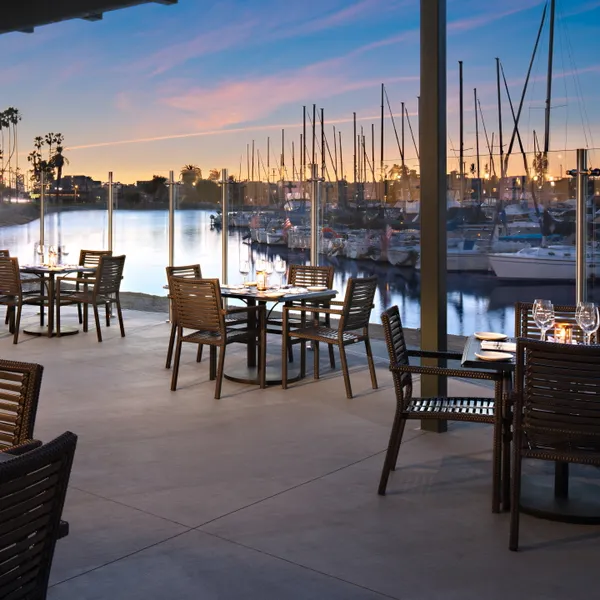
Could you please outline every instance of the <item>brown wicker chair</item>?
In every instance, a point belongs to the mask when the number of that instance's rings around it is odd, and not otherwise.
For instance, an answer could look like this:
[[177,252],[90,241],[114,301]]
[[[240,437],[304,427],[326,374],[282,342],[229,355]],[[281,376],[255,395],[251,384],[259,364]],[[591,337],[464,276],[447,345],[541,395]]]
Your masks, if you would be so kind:
[[[323,342],[329,345],[337,345],[339,349],[346,392],[348,398],[352,398],[352,392],[345,350],[346,345],[363,341],[365,345],[373,390],[377,388],[377,381],[370,343],[368,328],[377,282],[376,277],[362,279],[350,278],[348,282],[345,299],[340,310],[320,307],[309,307],[293,306],[284,308],[283,317],[282,376],[282,388],[287,389],[287,363],[288,345],[293,338],[300,339],[301,343],[301,377],[305,376],[306,366],[306,341],[313,341],[314,359],[314,378],[319,379],[319,343]],[[298,328],[290,329],[289,316],[291,311],[298,312],[302,314],[319,312],[329,315],[338,315],[340,319],[338,327],[334,328],[316,322],[307,326],[303,322]]]
[[43,372],[43,367],[38,364],[0,360],[0,451],[9,450],[23,444],[27,444],[32,440]]
[[[540,331],[533,318],[533,303],[517,302],[515,305],[515,338],[521,337],[533,339],[540,337]],[[554,309],[556,322],[573,324],[573,339],[579,343],[583,343],[583,332],[577,324],[575,317],[576,310],[576,306],[570,305],[554,305]],[[597,340],[597,333],[592,334],[592,341]]]
[[9,325],[9,329],[14,335],[13,341],[17,345],[22,311],[22,306],[28,304],[41,306],[45,303],[40,293],[33,295],[24,292],[20,275],[18,259],[15,257],[0,256],[0,305],[7,305],[7,314]]
[[7,600],[45,599],[56,542],[61,533],[61,520],[77,439],[73,433],[67,432],[49,443],[8,461],[0,463],[0,529],[2,533],[0,540],[1,565],[0,576],[0,597]]
[[[381,317],[388,351],[396,396],[396,410],[378,490],[379,495],[385,495],[390,472],[395,470],[405,425],[408,419],[439,419],[449,421],[461,421],[489,423],[494,425],[493,443],[492,508],[493,512],[500,512],[502,459],[502,441],[508,425],[503,419],[502,402],[503,381],[502,374],[494,371],[484,371],[425,366],[413,366],[409,364],[409,357],[461,360],[461,353],[411,350],[407,348],[398,307],[394,306],[382,313]],[[457,397],[413,398],[413,374],[463,378],[494,381],[495,394],[493,398]]]
[[106,325],[110,326],[109,306],[115,303],[121,332],[121,337],[125,337],[125,333],[119,294],[126,255],[116,256],[100,255],[100,258],[94,279],[80,278],[76,282],[83,286],[83,290],[78,292],[70,292],[65,296],[61,294],[61,283],[64,278],[57,278],[56,286],[57,310],[56,326],[58,336],[60,336],[60,313],[61,305],[70,304],[85,304],[85,310],[83,316],[83,331],[88,332],[88,304],[93,306],[98,341],[102,342],[99,313],[98,305],[104,305],[106,310]]
[[[179,277],[170,277],[169,287],[177,315],[177,337],[171,386],[172,391],[176,391],[182,344],[186,342],[210,346],[210,364],[209,371],[211,381],[216,378],[215,399],[220,399],[224,367],[224,363],[226,346],[232,343],[248,343],[258,341],[259,349],[260,388],[266,387],[265,375],[266,355],[265,306],[233,308],[228,310],[222,308],[222,299],[218,279],[194,279]],[[226,326],[226,315],[245,314],[248,321],[247,327],[241,329]],[[216,364],[216,348],[220,347],[218,368]],[[192,333],[184,334],[183,329],[192,329]]]
[[515,386],[513,398],[513,452],[510,533],[509,548],[514,551],[518,550],[519,534],[519,512],[522,458],[600,466],[600,345],[568,345],[518,338],[517,343]]

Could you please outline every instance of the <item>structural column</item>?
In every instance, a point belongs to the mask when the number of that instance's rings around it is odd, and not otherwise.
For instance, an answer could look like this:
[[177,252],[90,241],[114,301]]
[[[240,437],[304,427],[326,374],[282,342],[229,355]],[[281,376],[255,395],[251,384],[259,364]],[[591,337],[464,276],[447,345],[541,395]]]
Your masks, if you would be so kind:
[[[420,165],[421,275],[421,347],[428,350],[446,350],[447,340],[446,275],[446,142],[447,136],[446,111],[446,0],[420,0],[420,11],[420,101],[419,124]],[[428,376],[421,379],[422,395],[433,396],[446,395],[446,381],[442,378]],[[446,430],[446,423],[442,421],[421,421],[421,428],[440,432]],[[424,364],[431,364],[431,361],[423,360]]]
[[222,265],[221,284],[227,284],[228,280],[228,243],[229,221],[229,209],[228,186],[228,173],[227,169],[222,169],[221,174],[222,210],[222,229],[221,233],[222,249]]

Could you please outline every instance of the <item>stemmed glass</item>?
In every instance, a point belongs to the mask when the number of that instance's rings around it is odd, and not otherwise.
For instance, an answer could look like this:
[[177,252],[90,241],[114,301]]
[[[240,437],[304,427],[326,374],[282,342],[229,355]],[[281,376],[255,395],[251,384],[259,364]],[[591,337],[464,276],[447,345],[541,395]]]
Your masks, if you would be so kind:
[[69,251],[66,245],[62,244],[64,245],[59,246],[59,258],[61,261],[61,263],[64,259],[64,257],[68,256],[69,252]]
[[543,342],[545,340],[547,331],[553,327],[555,322],[555,315],[553,306],[550,300],[546,300],[536,299],[533,308],[533,317],[536,324],[541,329],[541,334],[540,338]]
[[244,285],[247,281],[247,276],[249,275],[250,271],[250,266],[249,261],[245,260],[244,260],[240,262],[239,271],[242,276],[243,274],[243,283]]
[[286,272],[286,265],[282,258],[280,257],[276,260],[275,265],[275,270],[277,274],[278,272],[279,277],[280,287],[283,287],[284,283],[284,276]]
[[591,302],[579,302],[576,309],[576,321],[584,333],[585,339],[585,344],[591,344],[591,335],[596,331],[597,331],[600,325],[600,316],[597,307]]
[[269,283],[270,277],[273,273],[273,263],[267,260],[265,263],[264,269],[267,275],[267,283],[268,281]]
[[39,256],[40,264],[43,264],[44,260],[44,258],[45,248],[43,244],[39,243],[36,246],[36,252]]

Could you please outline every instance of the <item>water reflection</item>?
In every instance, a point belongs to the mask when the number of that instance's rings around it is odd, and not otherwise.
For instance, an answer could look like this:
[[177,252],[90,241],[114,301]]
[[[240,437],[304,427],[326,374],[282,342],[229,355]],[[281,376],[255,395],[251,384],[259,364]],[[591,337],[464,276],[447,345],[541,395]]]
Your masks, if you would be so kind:
[[[557,304],[573,304],[575,299],[574,284],[551,283],[547,285],[507,284],[488,274],[449,273],[447,281],[448,331],[454,334],[468,334],[478,330],[513,331],[514,312],[513,305],[516,300],[532,301],[538,297],[548,298]],[[115,214],[114,236],[116,253],[125,253],[127,257],[123,290],[164,296],[165,268],[168,258],[168,216],[166,211],[137,211],[117,210]],[[420,323],[420,274],[415,271],[366,260],[352,260],[342,257],[322,257],[322,263],[335,266],[335,287],[343,293],[348,278],[375,275],[379,280],[372,320],[378,321],[381,311],[392,304],[398,304],[406,327],[417,328]],[[210,210],[184,210],[176,212],[175,264],[200,263],[205,277],[221,277],[221,230],[211,229]],[[107,247],[107,211],[71,211],[46,216],[46,244],[67,245],[70,252],[69,261],[76,263],[80,249]],[[228,258],[229,282],[237,282],[243,280],[238,271],[241,260],[248,259],[253,266],[262,258],[274,260],[279,256],[290,263],[305,264],[309,262],[309,251],[289,250],[284,247],[250,245],[243,230],[230,230],[227,234],[229,253]],[[39,221],[23,225],[0,228],[0,247],[9,249],[23,264],[36,262],[35,246],[39,238]],[[591,299],[598,301],[600,297],[595,288],[591,290]]]

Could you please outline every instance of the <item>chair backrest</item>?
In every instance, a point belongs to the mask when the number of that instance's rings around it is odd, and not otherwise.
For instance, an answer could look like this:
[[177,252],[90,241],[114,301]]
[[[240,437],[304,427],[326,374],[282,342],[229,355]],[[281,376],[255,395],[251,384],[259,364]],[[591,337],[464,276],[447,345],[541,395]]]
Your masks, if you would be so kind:
[[24,442],[33,438],[33,433],[43,372],[43,367],[38,364],[0,360],[0,448],[10,447]]
[[77,440],[77,436],[69,431],[47,444],[0,464],[0,561],[0,598],[23,600],[46,597],[47,587],[67,489]]
[[191,264],[193,265],[177,266],[166,266],[167,281],[172,277],[181,277],[188,278],[201,279],[202,277],[200,264]]
[[18,259],[15,257],[0,256],[0,296],[20,297],[22,293]]
[[316,286],[325,286],[330,289],[333,287],[334,270],[334,266],[309,266],[292,264],[289,268],[288,284],[301,287]]
[[123,276],[123,272],[126,255],[114,256],[103,255],[100,258],[95,277],[96,282],[95,287],[95,294],[103,296],[119,292],[120,287]]
[[79,262],[79,266],[84,266],[90,268],[94,268],[98,267],[100,260],[101,256],[112,256],[112,250],[80,250]]
[[600,345],[570,345],[519,338],[517,343],[515,383],[515,425],[525,436],[530,446],[549,448],[566,454],[595,448],[597,463],[600,464]]
[[[385,310],[381,315],[381,319],[385,337],[387,349],[390,361],[390,366],[402,365],[409,366],[409,358],[399,310],[397,304]],[[394,385],[397,398],[400,401],[410,399],[412,395],[412,376],[409,372],[401,373],[393,372]]]
[[[523,302],[517,302],[515,305],[515,337],[531,338],[533,339],[540,336],[540,331],[533,318],[533,303]],[[554,305],[555,319],[557,323],[568,323],[573,325],[573,339],[582,344],[584,337],[583,332],[577,324],[575,317],[576,310],[576,306],[572,305]],[[592,334],[592,341],[597,340],[597,333]],[[552,329],[549,334],[553,334]]]
[[177,316],[177,324],[184,328],[214,332],[225,334],[224,316],[222,310],[222,304],[219,281],[218,279],[195,279],[180,277],[171,277],[169,281],[169,289],[175,305]]
[[342,314],[340,321],[340,328],[344,331],[364,328],[368,326],[378,279],[377,277],[370,277],[368,278],[350,278],[348,281]]

